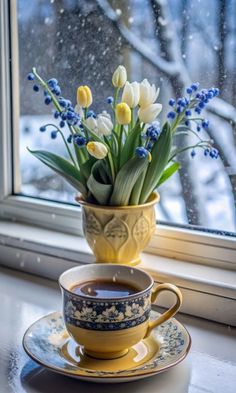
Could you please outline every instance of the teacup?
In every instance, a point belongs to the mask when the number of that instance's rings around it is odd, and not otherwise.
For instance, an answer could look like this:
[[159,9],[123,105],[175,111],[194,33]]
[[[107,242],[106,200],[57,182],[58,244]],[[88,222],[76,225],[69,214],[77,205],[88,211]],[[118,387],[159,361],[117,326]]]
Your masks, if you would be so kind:
[[[179,309],[182,303],[182,295],[179,289],[175,286],[168,283],[161,284],[153,289],[154,282],[150,275],[140,269],[128,267],[124,265],[104,264],[89,265],[79,266],[66,271],[60,276],[59,281],[63,297],[63,314],[66,328],[69,333],[76,342],[84,347],[85,353],[96,358],[105,359],[111,359],[120,357],[127,353],[130,347],[136,344],[151,333],[154,328],[171,318]],[[114,279],[128,285],[134,285],[138,288],[136,293],[118,298],[102,298],[77,294],[72,291],[72,287],[76,284],[94,280],[114,280]],[[176,294],[176,303],[155,320],[150,320],[150,313],[152,304],[154,303],[159,293],[166,290]]]

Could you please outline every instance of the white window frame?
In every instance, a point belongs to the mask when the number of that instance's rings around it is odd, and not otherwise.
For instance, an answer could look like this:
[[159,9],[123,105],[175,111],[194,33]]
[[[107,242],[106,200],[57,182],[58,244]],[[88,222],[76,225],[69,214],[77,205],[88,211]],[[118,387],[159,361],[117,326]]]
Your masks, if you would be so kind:
[[[81,213],[80,208],[56,202],[52,202],[24,196],[13,195],[12,189],[19,190],[20,181],[18,167],[19,158],[18,153],[19,104],[19,89],[18,70],[16,0],[8,2],[3,0],[0,4],[1,8],[0,18],[0,52],[1,56],[0,71],[1,84],[0,99],[0,212],[0,218],[13,220],[53,229],[67,233],[76,234],[82,236]],[[236,238],[221,236],[195,230],[190,230],[167,225],[157,225],[156,232],[146,251],[157,255],[216,266],[236,270]],[[11,82],[14,89],[14,95],[11,91]],[[9,29],[9,19],[11,19],[11,24]],[[11,68],[9,60],[11,58]]]

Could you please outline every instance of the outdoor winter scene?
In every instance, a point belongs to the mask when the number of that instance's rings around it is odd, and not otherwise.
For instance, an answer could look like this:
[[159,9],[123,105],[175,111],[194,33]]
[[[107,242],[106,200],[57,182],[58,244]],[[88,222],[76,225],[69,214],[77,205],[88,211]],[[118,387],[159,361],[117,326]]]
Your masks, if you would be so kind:
[[[20,194],[68,203],[75,204],[75,190],[48,168],[37,160],[27,151],[27,147],[34,149],[42,148],[60,154],[65,151],[61,138],[52,139],[49,132],[39,132],[40,127],[46,123],[54,122],[52,106],[44,104],[42,91],[34,92],[26,76],[34,66],[44,79],[55,78],[59,81],[63,96],[76,104],[76,90],[79,85],[87,85],[91,88],[94,98],[92,108],[95,113],[110,109],[106,98],[112,94],[111,75],[119,64],[126,66],[130,81],[141,82],[145,77],[161,89],[158,100],[164,107],[157,120],[164,122],[170,109],[168,102],[171,97],[176,98],[185,96],[185,88],[195,82],[199,82],[202,88],[218,87],[221,93],[209,103],[202,113],[202,117],[209,120],[209,127],[200,131],[198,135],[202,138],[213,140],[215,148],[219,151],[219,157],[215,159],[206,154],[200,149],[192,150],[179,154],[178,159],[182,168],[167,182],[159,188],[160,202],[157,206],[157,220],[162,223],[213,231],[235,237],[236,227],[236,65],[236,0],[33,0],[18,0],[19,79],[20,87],[20,163],[21,187],[17,190]],[[175,142],[179,149],[193,139],[197,136],[182,133]],[[67,137],[66,126],[63,131]]]

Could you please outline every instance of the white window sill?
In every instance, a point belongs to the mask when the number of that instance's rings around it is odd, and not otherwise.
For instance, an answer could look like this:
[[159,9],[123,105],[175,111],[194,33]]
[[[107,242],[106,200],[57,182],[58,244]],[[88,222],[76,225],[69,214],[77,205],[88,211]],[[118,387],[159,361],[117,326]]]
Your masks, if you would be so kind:
[[[192,263],[150,254],[144,253],[142,257],[142,262],[141,267],[151,273],[157,283],[164,282],[170,282],[180,287],[184,296],[184,303],[182,308],[182,312],[231,325],[236,327],[236,271],[228,270],[212,266],[206,266],[201,263]],[[50,278],[55,280],[65,270],[78,264],[89,263],[94,261],[93,255],[87,244],[85,239],[76,235],[72,235],[13,222],[0,221],[0,263],[6,266],[38,275]],[[163,306],[168,306],[172,299],[165,294],[160,296],[159,304]]]

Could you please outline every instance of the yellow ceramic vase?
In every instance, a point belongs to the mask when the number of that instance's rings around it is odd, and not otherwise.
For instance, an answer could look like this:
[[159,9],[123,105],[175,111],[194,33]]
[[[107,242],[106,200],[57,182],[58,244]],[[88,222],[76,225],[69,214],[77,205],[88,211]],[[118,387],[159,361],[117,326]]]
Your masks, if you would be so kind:
[[77,200],[82,206],[83,227],[84,235],[96,258],[96,262],[103,263],[114,263],[130,265],[134,266],[140,263],[140,253],[146,246],[150,240],[155,230],[156,224],[155,209],[155,205],[159,200],[159,194],[153,191],[147,203],[141,205],[121,206],[104,206],[87,203],[83,199],[79,198]]

